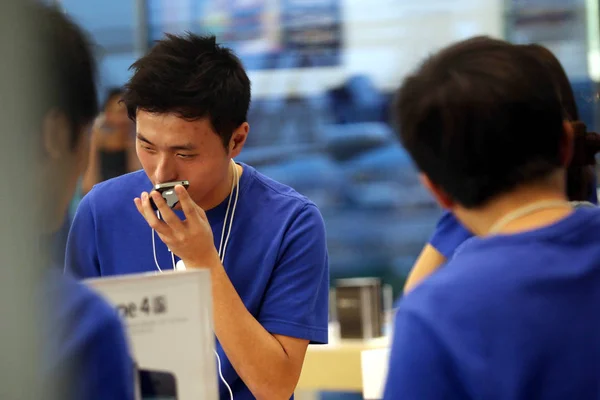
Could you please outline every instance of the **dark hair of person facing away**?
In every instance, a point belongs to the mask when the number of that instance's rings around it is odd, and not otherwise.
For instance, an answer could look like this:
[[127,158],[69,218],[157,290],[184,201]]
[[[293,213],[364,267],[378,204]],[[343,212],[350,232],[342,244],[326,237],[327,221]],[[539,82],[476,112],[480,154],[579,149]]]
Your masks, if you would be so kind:
[[130,68],[135,72],[126,86],[123,98],[128,110],[129,117],[134,120],[139,109],[152,113],[163,114],[172,113],[184,119],[192,121],[208,117],[215,131],[220,137],[226,148],[229,144],[233,131],[246,121],[251,97],[250,82],[241,62],[232,51],[217,44],[214,36],[198,36],[190,33],[180,36],[167,34],[165,39],[158,41],[148,54],[136,61]]
[[[587,201],[592,197],[595,181],[594,176],[595,172],[592,167],[595,163],[595,155],[599,150],[597,133],[587,133],[585,125],[578,123],[574,123],[575,142],[573,159],[567,170],[567,194],[569,199],[575,201]],[[541,45],[531,44],[522,46],[541,62],[543,63],[553,76],[565,115],[572,121],[579,121],[579,116],[574,93],[566,73],[560,62],[551,51]]]
[[35,97],[38,104],[32,105],[34,116],[40,123],[44,115],[52,110],[56,110],[65,113],[71,125],[71,143],[73,147],[78,143],[83,127],[91,123],[98,113],[98,102],[96,84],[96,66],[91,43],[84,32],[63,13],[53,6],[44,6],[34,3],[25,5],[31,11],[30,16],[37,42],[35,48],[42,53],[38,55],[43,62],[33,78],[39,91]]
[[564,133],[562,105],[555,89],[555,83],[547,68],[521,47],[486,37],[476,37],[447,47],[425,61],[416,72],[408,77],[398,91],[394,107],[401,141],[419,169],[456,202],[467,208],[483,206],[494,197],[522,185],[544,179],[561,166],[560,148]]
[[566,73],[560,62],[552,52],[543,46],[535,44],[520,45],[528,52],[544,65],[544,66],[551,74],[564,111],[565,116],[568,120],[575,121],[579,120],[579,114],[575,99],[574,93]]

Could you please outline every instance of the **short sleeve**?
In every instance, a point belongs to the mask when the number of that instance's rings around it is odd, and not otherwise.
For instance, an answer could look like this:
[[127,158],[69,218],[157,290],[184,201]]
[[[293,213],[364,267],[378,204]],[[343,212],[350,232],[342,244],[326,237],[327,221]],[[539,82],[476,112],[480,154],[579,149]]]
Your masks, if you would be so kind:
[[278,260],[268,285],[258,319],[266,330],[273,334],[278,334],[308,340],[312,343],[326,344],[328,340],[329,282],[329,274],[325,227],[321,214],[315,205],[307,204],[293,220],[283,238]]
[[65,259],[65,272],[79,279],[83,279],[97,277],[101,275],[96,243],[96,225],[91,206],[91,199],[92,191],[83,198],[78,207],[72,222],[67,241]]
[[429,242],[433,247],[448,259],[452,258],[456,249],[464,242],[473,236],[456,218],[451,212],[445,212],[437,223],[436,229]]
[[396,316],[394,333],[384,393],[384,400],[409,399],[430,400],[468,398],[455,377],[455,372],[445,350],[438,339],[428,327],[417,316],[405,311],[401,307]]

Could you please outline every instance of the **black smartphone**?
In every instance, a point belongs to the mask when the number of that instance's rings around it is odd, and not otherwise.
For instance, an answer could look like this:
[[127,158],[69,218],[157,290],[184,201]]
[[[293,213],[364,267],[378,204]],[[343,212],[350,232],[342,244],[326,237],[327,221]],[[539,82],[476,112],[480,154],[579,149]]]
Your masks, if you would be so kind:
[[174,374],[164,371],[140,369],[138,371],[141,399],[144,400],[177,400],[177,383]]
[[[178,204],[179,200],[174,190],[175,186],[180,185],[187,189],[189,187],[189,183],[186,179],[182,181],[177,181],[161,183],[154,186],[153,191],[156,191],[160,193],[167,204],[170,208],[174,208]],[[158,210],[151,196],[150,198],[151,205],[154,210]]]

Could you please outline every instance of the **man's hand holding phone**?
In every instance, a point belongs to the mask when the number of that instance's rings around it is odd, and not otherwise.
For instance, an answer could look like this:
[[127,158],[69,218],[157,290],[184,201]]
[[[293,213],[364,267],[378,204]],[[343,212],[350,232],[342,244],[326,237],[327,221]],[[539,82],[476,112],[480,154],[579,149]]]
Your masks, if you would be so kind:
[[[210,268],[221,265],[217,250],[214,245],[213,233],[204,210],[193,201],[185,188],[181,185],[176,185],[173,189],[185,216],[185,220],[181,220],[169,206],[159,191],[143,192],[140,198],[135,198],[134,202],[138,210],[148,223],[157,233],[162,241],[183,261],[187,268]],[[162,217],[161,221],[153,209],[151,201],[153,201]]]

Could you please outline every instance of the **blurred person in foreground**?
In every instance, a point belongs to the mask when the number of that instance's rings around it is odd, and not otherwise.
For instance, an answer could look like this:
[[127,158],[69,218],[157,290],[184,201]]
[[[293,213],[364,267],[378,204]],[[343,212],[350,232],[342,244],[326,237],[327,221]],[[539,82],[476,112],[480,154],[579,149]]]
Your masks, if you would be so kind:
[[427,60],[405,80],[398,92],[395,108],[401,140],[420,171],[423,182],[443,208],[450,210],[463,225],[477,236],[464,243],[447,265],[411,291],[400,303],[397,311],[385,395],[386,399],[432,399],[487,398],[510,399],[591,399],[600,397],[600,381],[596,373],[600,367],[600,320],[597,316],[600,300],[600,209],[593,207],[575,208],[567,199],[565,174],[574,150],[573,129],[566,116],[552,75],[537,58],[521,47],[488,38],[474,38],[445,48]]
[[[234,160],[242,151],[250,129],[247,118],[251,95],[250,82],[241,62],[230,50],[217,44],[215,36],[168,35],[132,66],[133,73],[122,99],[136,125],[136,147],[143,169],[96,185],[82,200],[76,213],[68,239],[66,269],[81,278],[170,270],[182,265],[187,269],[204,268],[211,272],[215,342],[224,378],[236,399],[288,399],[293,396],[309,343],[326,343],[328,339],[329,270],[324,222],[316,204],[291,188],[265,176],[249,165]],[[157,183],[188,180],[190,188],[175,186],[179,202],[173,211],[153,188]],[[228,388],[220,381],[220,398],[230,399]],[[152,209],[150,197],[159,209]]]
[[[575,154],[567,169],[566,179],[567,183],[566,187],[568,199],[576,206],[594,206],[598,204],[595,174],[595,154],[600,150],[597,145],[599,135],[595,133],[588,133],[579,121],[579,115],[574,94],[568,78],[560,62],[551,51],[540,45],[534,44],[520,45],[533,56],[539,59],[551,74],[557,87],[564,110],[568,119],[574,123],[575,142],[581,145],[574,147]],[[431,238],[422,251],[410,272],[404,288],[405,294],[433,273],[452,257],[459,246],[474,235],[462,225],[451,212],[446,211],[441,217]]]
[[[48,248],[53,244],[52,236],[60,229],[78,179],[86,166],[88,154],[87,133],[97,112],[97,103],[95,82],[96,68],[90,45],[81,29],[55,8],[28,2],[24,7],[33,24],[33,40],[37,40],[36,51],[41,53],[27,56],[31,62],[37,62],[37,75],[31,78],[37,88],[37,97],[31,100],[31,118],[38,118],[34,124],[39,127],[37,145],[34,151],[39,151],[38,173],[40,210],[43,220],[43,242]],[[129,355],[125,334],[119,318],[114,309],[96,294],[74,279],[64,275],[62,267],[49,265],[40,306],[43,310],[44,356],[44,384],[61,389],[60,399],[133,399],[134,391],[133,362]],[[49,254],[51,250],[47,248],[45,254]]]

